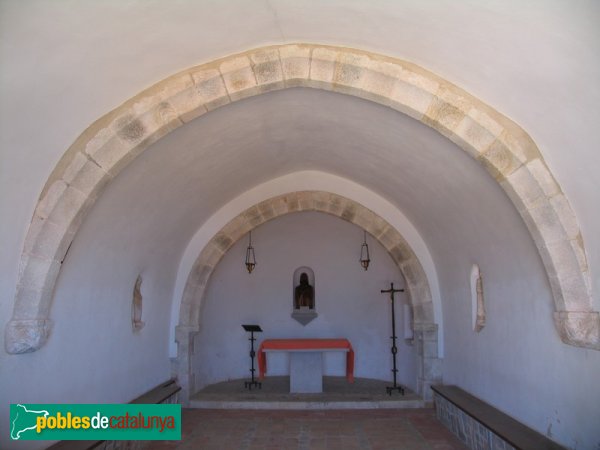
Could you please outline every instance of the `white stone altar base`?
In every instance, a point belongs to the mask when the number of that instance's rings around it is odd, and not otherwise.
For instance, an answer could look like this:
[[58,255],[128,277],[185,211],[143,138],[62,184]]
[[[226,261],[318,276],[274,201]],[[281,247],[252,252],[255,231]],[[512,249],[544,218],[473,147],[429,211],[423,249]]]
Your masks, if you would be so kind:
[[323,376],[322,351],[305,351],[301,352],[295,351],[290,353],[290,393],[319,393],[323,392]]
[[323,393],[323,372],[322,357],[324,352],[337,351],[347,353],[349,349],[332,348],[334,349],[318,349],[302,350],[298,349],[272,350],[265,350],[265,352],[286,352],[290,354],[290,393]]

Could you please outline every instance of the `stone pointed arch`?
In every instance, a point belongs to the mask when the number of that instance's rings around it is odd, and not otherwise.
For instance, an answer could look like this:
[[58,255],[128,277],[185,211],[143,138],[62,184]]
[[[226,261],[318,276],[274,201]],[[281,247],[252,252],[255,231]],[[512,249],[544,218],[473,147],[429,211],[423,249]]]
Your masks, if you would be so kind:
[[311,44],[289,44],[259,48],[191,68],[159,82],[101,118],[84,131],[67,151],[50,176],[40,196],[26,238],[21,260],[12,319],[5,329],[5,347],[10,354],[34,351],[43,345],[49,333],[49,309],[61,262],[83,219],[107,183],[148,146],[179,126],[222,105],[269,91],[300,86],[348,94],[376,102],[406,114],[432,127],[451,140],[483,165],[506,192],[526,223],[541,256],[551,285],[555,306],[555,323],[562,340],[567,344],[600,350],[600,316],[593,308],[588,264],[580,228],[570,205],[535,144],[523,129],[506,117],[458,87],[414,64],[360,50]]
[[417,351],[419,362],[418,393],[429,400],[430,394],[430,385],[441,380],[441,361],[438,357],[437,325],[435,318],[430,286],[425,272],[417,256],[398,230],[374,212],[353,200],[336,194],[320,191],[303,191],[284,194],[261,202],[245,210],[229,222],[218,232],[211,239],[201,251],[193,265],[185,285],[179,315],[179,324],[176,328],[178,381],[183,391],[184,400],[194,392],[194,378],[192,374],[192,355],[193,341],[201,326],[201,309],[208,284],[212,273],[223,256],[236,242],[250,231],[266,222],[293,212],[314,211],[330,214],[354,224],[371,234],[387,251],[403,276],[408,297],[413,310],[414,334],[418,342]]

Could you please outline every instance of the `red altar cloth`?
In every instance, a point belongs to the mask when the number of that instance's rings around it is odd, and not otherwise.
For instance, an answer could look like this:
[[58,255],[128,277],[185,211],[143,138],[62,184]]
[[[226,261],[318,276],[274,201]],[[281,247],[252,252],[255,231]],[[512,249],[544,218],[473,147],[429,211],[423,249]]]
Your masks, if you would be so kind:
[[346,377],[349,383],[354,381],[354,352],[350,342],[346,339],[268,339],[262,341],[258,350],[257,357],[259,372],[259,379],[263,379],[267,370],[267,364],[265,350],[318,350],[341,349],[348,349],[346,356]]

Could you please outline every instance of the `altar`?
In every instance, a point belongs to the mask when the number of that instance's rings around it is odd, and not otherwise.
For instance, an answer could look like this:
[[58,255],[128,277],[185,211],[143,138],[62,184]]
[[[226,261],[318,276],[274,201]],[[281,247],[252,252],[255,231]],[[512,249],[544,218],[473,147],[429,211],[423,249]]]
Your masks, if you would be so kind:
[[290,393],[317,393],[322,392],[323,369],[322,362],[323,352],[337,351],[346,352],[346,378],[351,384],[354,380],[354,351],[348,339],[266,339],[260,345],[257,356],[259,371],[259,379],[264,379],[267,369],[267,363],[266,352],[288,352],[290,356]]

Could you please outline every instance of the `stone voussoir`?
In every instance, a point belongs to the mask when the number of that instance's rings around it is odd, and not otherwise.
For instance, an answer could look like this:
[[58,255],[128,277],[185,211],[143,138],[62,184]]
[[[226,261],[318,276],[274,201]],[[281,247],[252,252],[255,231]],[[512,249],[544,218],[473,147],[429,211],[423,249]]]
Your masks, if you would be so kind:
[[566,197],[563,193],[556,195],[550,199],[550,203],[555,213],[564,229],[568,239],[577,239],[581,234],[575,215]]
[[473,157],[476,159],[491,146],[503,129],[495,122],[476,108],[472,108],[467,115],[465,115],[452,131],[452,135],[451,140],[458,144]]
[[367,57],[350,53],[339,53],[334,69],[333,80],[333,89],[335,92],[348,93],[354,93],[361,98],[364,92],[363,85],[368,69],[365,69]]
[[560,193],[561,192],[559,186],[546,165],[539,157],[528,162],[526,166],[530,174],[540,187],[546,197],[550,198]]
[[215,67],[201,67],[192,70],[190,74],[195,85],[194,90],[199,100],[205,107],[209,111],[213,110],[221,106],[228,104],[231,100],[228,93],[222,76],[219,70]]
[[100,145],[90,145],[86,146],[86,154],[106,172],[112,175],[116,175],[119,171],[121,167],[118,163],[124,159],[128,158],[132,149],[130,143],[126,142],[119,138],[116,134],[112,134],[112,136]]
[[298,196],[296,192],[292,193],[291,193],[284,196],[284,200],[286,203],[288,208],[288,212],[296,212],[301,210],[299,201]]
[[80,192],[89,197],[98,195],[108,183],[112,177],[94,161],[89,158],[81,168],[77,174],[73,178],[69,185]]
[[481,162],[486,169],[497,181],[501,181],[507,177],[524,164],[508,149],[504,143],[497,138],[487,149],[479,155],[477,159]]
[[556,242],[568,240],[568,236],[554,209],[548,200],[542,199],[536,207],[529,208],[527,211],[529,217],[525,217],[526,224],[531,220],[531,227],[535,227],[543,243],[547,246]]
[[47,219],[55,208],[57,204],[61,199],[69,185],[63,180],[55,180],[46,191],[44,196],[39,201],[34,214],[41,219]]
[[49,310],[49,306],[51,303],[53,291],[54,290],[52,286],[48,286],[41,290],[35,290],[25,285],[18,284],[16,290],[16,295],[18,295],[21,301],[14,305],[12,320],[44,319],[48,317],[45,315]]
[[309,77],[316,87],[321,87],[331,89],[333,85],[335,73],[335,69],[338,52],[330,48],[324,47],[317,47],[312,49],[311,59],[311,63]]
[[263,223],[272,219],[277,216],[276,215],[273,205],[273,202],[269,201],[265,201],[258,204],[257,206],[260,212],[261,216],[261,223]]
[[225,85],[231,101],[234,101],[254,95],[259,93],[257,82],[249,57],[246,54],[230,58],[221,62],[219,66]]
[[[34,219],[40,227],[34,241],[33,239],[25,249],[25,252],[35,256],[58,260],[62,261],[68,248],[75,236],[75,232],[64,232],[64,230],[51,222],[42,220],[34,216]],[[35,230],[37,227],[31,227],[30,230]]]
[[254,73],[257,85],[261,87],[261,91],[265,92],[276,89],[282,89],[284,85],[283,73],[278,49],[274,48],[270,48],[249,53],[249,56]]
[[57,203],[47,220],[57,226],[63,233],[67,233],[73,231],[73,227],[78,228],[85,214],[95,199],[71,187],[68,187]]
[[576,238],[568,240],[570,245],[577,259],[579,266],[583,273],[588,273],[589,268],[587,258],[583,244],[579,234]]
[[244,217],[240,215],[233,219],[225,225],[221,231],[225,235],[229,237],[233,242],[235,242],[252,229],[251,225],[246,221]]
[[229,248],[233,245],[234,241],[228,235],[221,231],[214,236],[211,242],[213,242],[216,247],[223,253],[226,253]]
[[435,96],[431,93],[424,90],[418,87],[401,80],[395,80],[389,99],[385,104],[396,110],[405,114],[417,120],[424,121],[426,115],[431,109],[435,101]]
[[311,53],[311,47],[298,45],[286,45],[278,48],[280,58],[285,86],[290,87],[294,87],[304,85],[305,81],[309,78]]
[[505,130],[498,136],[498,140],[509,149],[514,156],[523,164],[525,164],[534,159],[542,157],[539,150],[533,141],[526,132],[515,124],[506,120],[505,121]]
[[189,80],[189,84],[183,89],[167,99],[169,103],[173,108],[181,121],[187,123],[208,112],[204,99],[198,94],[198,89],[194,82],[191,71],[185,75]]
[[123,110],[128,112],[131,116],[140,116],[155,108],[157,105],[170,99],[193,86],[193,82],[190,77],[188,71],[186,70],[169,77],[162,82],[148,88],[123,105]]
[[518,210],[527,209],[529,210],[537,206],[542,202],[547,200],[547,197],[539,184],[529,170],[527,166],[523,165],[516,170],[506,178],[512,189],[518,197]]
[[223,256],[224,254],[214,240],[211,240],[204,248],[202,251],[203,256],[203,260],[206,265],[214,268]]
[[591,300],[585,283],[582,278],[583,274],[576,271],[576,267],[572,267],[570,273],[562,271],[549,276],[549,281],[553,289],[561,289],[557,299],[563,301],[556,305],[565,311],[573,312],[592,311]]
[[19,286],[24,286],[30,289],[40,291],[50,286],[58,275],[60,268],[60,261],[53,259],[49,259],[33,255],[23,255],[20,265],[19,278]]
[[263,223],[264,221],[260,210],[257,205],[252,207],[245,210],[242,214],[244,218],[251,226],[253,228]]
[[449,103],[438,97],[434,97],[431,102],[428,108],[423,115],[421,121],[432,128],[433,128],[445,136],[451,138],[453,137],[453,132],[464,118],[466,114],[456,105],[452,103]]
[[290,212],[290,207],[287,196],[281,196],[273,199],[271,203],[273,211],[276,217]]

